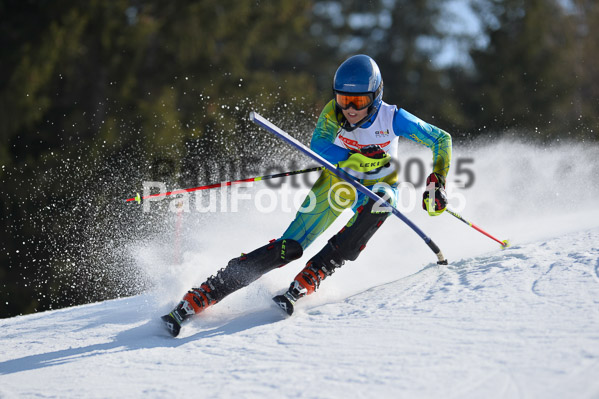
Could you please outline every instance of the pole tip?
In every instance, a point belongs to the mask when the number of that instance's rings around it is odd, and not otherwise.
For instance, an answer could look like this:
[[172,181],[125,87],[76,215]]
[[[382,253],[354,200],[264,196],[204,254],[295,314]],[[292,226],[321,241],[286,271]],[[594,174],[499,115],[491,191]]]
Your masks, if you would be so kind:
[[511,244],[508,239],[502,241],[502,249],[504,249],[510,246]]

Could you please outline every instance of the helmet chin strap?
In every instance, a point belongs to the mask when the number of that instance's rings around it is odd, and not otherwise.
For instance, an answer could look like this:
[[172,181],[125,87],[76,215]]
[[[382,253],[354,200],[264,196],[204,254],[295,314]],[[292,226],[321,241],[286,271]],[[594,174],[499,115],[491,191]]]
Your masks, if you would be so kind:
[[378,111],[377,109],[377,112],[372,113],[372,115],[369,111],[369,114],[364,117],[364,118],[354,125],[351,125],[344,116],[344,121],[342,125],[343,129],[349,132],[354,130],[360,127],[367,122],[374,119],[374,118]]

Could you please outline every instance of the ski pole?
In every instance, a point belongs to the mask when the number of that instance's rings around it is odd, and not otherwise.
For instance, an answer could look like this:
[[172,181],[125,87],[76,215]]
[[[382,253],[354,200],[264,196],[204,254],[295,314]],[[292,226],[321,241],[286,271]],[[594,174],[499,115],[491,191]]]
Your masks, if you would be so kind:
[[506,248],[510,245],[508,240],[504,240],[502,241],[496,238],[479,227],[471,222],[463,218],[462,216],[448,208],[447,207],[446,212],[447,212],[458,219],[465,223],[471,227],[502,245],[502,248]]
[[166,196],[181,194],[187,192],[187,193],[200,190],[203,190],[243,183],[248,182],[260,181],[265,180],[283,177],[306,173],[321,170],[325,167],[320,167],[314,167],[307,169],[285,172],[271,175],[261,176],[238,180],[217,183],[191,188],[183,189],[162,193],[153,194],[142,197],[138,192],[135,197],[133,197],[125,200],[125,202],[130,202],[134,201],[138,203],[145,199]]
[[390,208],[391,212],[399,218],[421,237],[438,258],[437,264],[447,265],[448,262],[437,245],[423,231],[396,208],[385,201],[371,190],[363,185],[342,169],[335,166],[290,135],[257,113],[252,111],[250,114],[250,120],[261,127],[277,136],[322,165],[337,176],[353,186],[358,190],[381,206]]

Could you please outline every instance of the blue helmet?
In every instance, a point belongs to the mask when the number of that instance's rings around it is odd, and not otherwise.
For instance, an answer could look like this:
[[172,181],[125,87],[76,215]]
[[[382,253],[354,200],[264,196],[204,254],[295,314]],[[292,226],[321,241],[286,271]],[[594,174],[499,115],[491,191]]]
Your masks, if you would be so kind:
[[[354,126],[349,126],[349,123],[345,122],[343,127],[347,130],[352,130],[362,125],[371,119],[378,111],[382,102],[383,92],[383,83],[381,74],[378,66],[372,58],[366,55],[356,55],[349,58],[340,65],[335,74],[333,84],[333,90],[336,97],[337,106],[341,109],[346,109],[351,104],[356,109],[362,109],[368,106],[368,115]],[[370,101],[363,106],[354,102],[342,103],[343,95],[367,95]]]

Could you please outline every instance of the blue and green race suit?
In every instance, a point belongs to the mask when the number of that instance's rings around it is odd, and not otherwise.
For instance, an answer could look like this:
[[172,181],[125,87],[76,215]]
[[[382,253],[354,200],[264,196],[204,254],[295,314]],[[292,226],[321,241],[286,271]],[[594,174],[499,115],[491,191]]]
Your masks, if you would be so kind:
[[[325,106],[319,118],[310,143],[311,149],[333,164],[346,160],[353,151],[358,151],[363,147],[376,143],[391,156],[391,165],[397,165],[397,150],[399,137],[404,137],[431,148],[433,155],[433,172],[446,177],[450,167],[452,145],[451,136],[445,131],[423,121],[406,111],[383,102],[377,113],[368,121],[358,128],[348,132],[341,125],[342,116],[333,99]],[[332,224],[345,209],[352,208],[355,214],[347,224],[347,228],[353,224],[357,216],[356,210],[370,199],[362,193],[356,193],[353,187],[325,169],[312,188],[295,217],[280,239],[295,239],[305,249]],[[388,168],[370,177],[358,180],[363,184],[385,198],[391,205],[395,205],[398,197],[397,189],[398,183],[397,171],[392,168]]]

